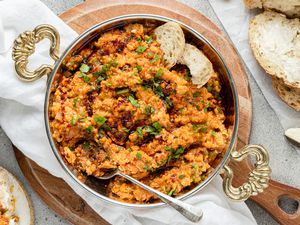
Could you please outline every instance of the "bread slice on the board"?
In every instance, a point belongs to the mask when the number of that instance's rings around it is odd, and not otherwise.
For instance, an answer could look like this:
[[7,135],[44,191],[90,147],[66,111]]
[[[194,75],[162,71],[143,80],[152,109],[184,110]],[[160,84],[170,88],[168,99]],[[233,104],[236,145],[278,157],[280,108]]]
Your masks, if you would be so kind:
[[244,0],[246,6],[250,9],[258,8],[271,9],[276,11],[281,12],[285,14],[290,17],[300,17],[300,1],[298,0]]
[[214,72],[212,64],[209,59],[205,56],[203,52],[201,51],[196,47],[190,44],[185,44],[184,51],[182,57],[177,61],[180,63],[186,65],[189,69],[192,76],[192,83],[200,87],[207,83],[207,82],[210,78]]
[[168,22],[158,27],[154,30],[154,34],[156,35],[156,40],[160,43],[160,47],[164,54],[164,58],[167,62],[168,66],[171,67],[175,65],[178,59],[183,53],[185,43],[185,39],[184,34],[179,24],[178,24],[174,22]]
[[300,89],[287,86],[283,81],[282,79],[276,78],[275,77],[272,79],[272,83],[273,87],[276,91],[280,98],[287,104],[294,109],[298,111],[300,111]]
[[[21,183],[10,173],[6,170],[0,166],[0,207],[5,211],[4,215],[10,218],[9,224],[30,225],[34,225],[34,217],[32,205],[31,201],[25,189]],[[1,218],[1,213],[0,216]]]
[[265,70],[269,74],[275,77],[280,78],[284,81],[285,85],[296,88],[300,88],[300,23],[299,19],[287,19],[285,15],[270,11],[266,11],[254,17],[250,24],[249,31],[249,43],[255,57],[259,63]]

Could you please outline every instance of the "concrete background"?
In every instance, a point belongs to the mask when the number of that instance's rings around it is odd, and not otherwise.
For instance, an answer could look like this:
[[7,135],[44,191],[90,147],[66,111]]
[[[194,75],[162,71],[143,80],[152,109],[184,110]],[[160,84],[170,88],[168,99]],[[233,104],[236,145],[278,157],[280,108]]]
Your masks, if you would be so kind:
[[[279,122],[277,117],[266,101],[260,90],[251,75],[248,73],[251,88],[253,97],[253,120],[251,137],[250,142],[255,143],[262,144],[269,150],[271,158],[271,165],[273,172],[273,179],[290,185],[295,187],[300,188],[300,154],[284,139],[283,134],[284,132]],[[60,225],[69,224],[69,223],[57,215],[43,203],[31,188],[20,170],[14,155],[11,143],[0,127],[0,165],[6,168],[18,177],[22,181],[29,192],[33,202],[36,220],[36,224],[41,225],[46,225],[50,224],[55,225]],[[207,0],[180,0],[180,2],[184,3],[200,11],[208,17],[222,29],[222,26],[215,15]],[[78,0],[42,0],[47,6],[57,14],[59,14],[84,1]],[[254,203],[250,201],[246,202],[257,221],[258,225],[273,225],[277,224],[266,212]],[[288,202],[284,202],[283,205],[287,208],[291,208],[296,207]]]

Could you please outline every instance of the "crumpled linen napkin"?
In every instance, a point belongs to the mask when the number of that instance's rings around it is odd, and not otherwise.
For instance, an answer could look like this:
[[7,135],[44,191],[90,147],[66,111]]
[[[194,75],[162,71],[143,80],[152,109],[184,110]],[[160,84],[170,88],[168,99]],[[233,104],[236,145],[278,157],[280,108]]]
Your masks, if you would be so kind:
[[[65,49],[77,35],[77,34],[54,14],[43,4],[37,0],[5,0],[0,2],[0,20],[3,26],[0,30],[0,47],[1,45],[0,60],[0,125],[15,146],[19,149],[27,156],[54,175],[62,178],[100,215],[105,219],[112,224],[123,225],[136,225],[145,224],[149,225],[166,224],[181,225],[192,224],[170,207],[161,207],[154,209],[128,209],[109,204],[94,196],[86,191],[66,174],[57,161],[51,149],[47,139],[44,123],[43,112],[44,97],[46,89],[46,77],[34,82],[26,83],[17,79],[13,62],[11,56],[13,40],[22,32],[26,30],[32,30],[35,26],[45,23],[50,24],[57,28],[61,36],[61,52]],[[204,210],[204,216],[199,224],[204,225],[230,224],[235,225],[245,224],[249,225],[256,224],[255,220],[245,203],[238,203],[230,201],[222,191],[222,179],[218,176],[200,192],[186,200],[186,202],[196,205]],[[45,62],[48,58],[49,43],[45,42],[38,45],[36,54],[31,58],[34,62],[33,68]]]
[[243,0],[209,0],[210,3],[214,10],[234,44],[244,61],[258,85],[262,91],[266,99],[275,112],[278,117],[283,128],[286,129],[293,127],[300,127],[300,113],[294,110],[285,104],[278,96],[272,87],[271,80],[270,76],[261,68],[253,56],[252,51],[249,45],[248,37],[248,33],[249,23],[251,19],[256,13],[253,11],[249,11],[244,4]]

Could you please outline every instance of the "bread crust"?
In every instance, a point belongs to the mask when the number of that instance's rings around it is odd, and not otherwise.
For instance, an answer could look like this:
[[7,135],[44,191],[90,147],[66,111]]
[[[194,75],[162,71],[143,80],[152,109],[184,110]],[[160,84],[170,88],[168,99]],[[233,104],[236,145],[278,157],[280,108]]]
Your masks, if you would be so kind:
[[282,100],[288,105],[297,111],[300,111],[300,89],[287,86],[282,80],[282,79],[274,77],[272,80],[272,84],[274,89]]

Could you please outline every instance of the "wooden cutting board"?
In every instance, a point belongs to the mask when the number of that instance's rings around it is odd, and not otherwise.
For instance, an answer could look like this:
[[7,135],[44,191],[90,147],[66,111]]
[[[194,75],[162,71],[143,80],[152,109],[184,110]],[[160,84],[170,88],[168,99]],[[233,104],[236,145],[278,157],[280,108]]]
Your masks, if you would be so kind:
[[[240,107],[240,120],[238,138],[238,149],[248,143],[250,134],[252,118],[252,103],[250,89],[248,85],[248,79],[239,56],[225,34],[215,25],[203,15],[199,12],[185,5],[172,0],[116,0],[112,1],[102,0],[89,0],[67,11],[60,16],[67,24],[80,34],[88,28],[104,20],[121,15],[138,13],[155,14],[161,15],[176,19],[192,27],[204,35],[220,52],[232,73],[238,90]],[[24,156],[21,152],[15,149],[16,157],[23,172],[33,188],[45,202],[51,208],[58,214],[72,223],[77,225],[98,224],[104,225],[108,223],[91,209],[64,181],[51,175],[32,161]],[[286,213],[279,208],[278,203],[279,196],[285,195],[289,196],[300,201],[300,191],[274,181],[270,181],[270,186],[265,192],[251,199],[260,205],[270,213],[276,220],[282,224],[289,224],[293,225],[300,224],[300,210],[292,215]],[[235,173],[234,183],[237,185],[245,181],[248,174],[252,166],[249,160],[245,160],[241,163],[231,163]]]

